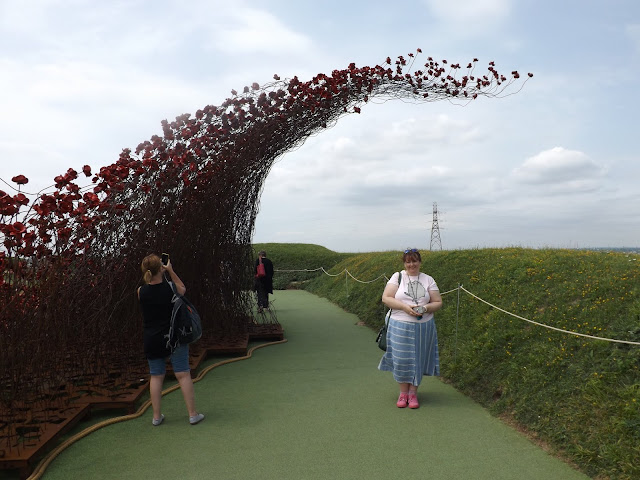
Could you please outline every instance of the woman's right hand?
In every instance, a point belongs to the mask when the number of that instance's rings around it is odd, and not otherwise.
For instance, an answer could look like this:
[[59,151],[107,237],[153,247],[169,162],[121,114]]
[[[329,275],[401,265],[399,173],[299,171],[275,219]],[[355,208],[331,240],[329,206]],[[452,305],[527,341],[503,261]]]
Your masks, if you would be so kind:
[[405,304],[404,303],[403,310],[404,311],[408,314],[415,317],[421,317],[422,315],[416,312],[413,308],[417,307],[417,304],[416,306],[412,306]]
[[183,296],[186,292],[186,288],[184,284],[175,272],[171,264],[171,261],[169,260],[166,265],[163,265],[163,270],[168,272],[178,291]]

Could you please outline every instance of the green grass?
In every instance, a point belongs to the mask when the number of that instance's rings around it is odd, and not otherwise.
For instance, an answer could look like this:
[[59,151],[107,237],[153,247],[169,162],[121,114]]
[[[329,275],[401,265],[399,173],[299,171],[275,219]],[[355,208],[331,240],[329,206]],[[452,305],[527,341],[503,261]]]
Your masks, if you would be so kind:
[[[640,347],[579,337],[536,326],[492,308],[463,292],[455,291],[444,296],[445,305],[437,317],[443,377],[458,389],[482,404],[492,413],[522,428],[556,454],[570,460],[591,477],[623,479],[640,478]],[[459,284],[486,301],[522,317],[558,328],[595,336],[639,342],[640,338],[640,264],[640,255],[576,250],[507,248],[428,252],[423,253],[423,270],[435,278],[442,292],[457,288]],[[398,252],[339,254],[314,245],[284,244],[262,244],[278,269],[310,269],[322,266],[333,274],[347,269],[357,280],[370,281],[382,275],[389,276],[403,266]],[[277,289],[293,285],[327,298],[374,328],[383,323],[383,308],[380,298],[386,279],[360,284],[344,274],[334,277],[315,272],[300,274],[276,274]]]

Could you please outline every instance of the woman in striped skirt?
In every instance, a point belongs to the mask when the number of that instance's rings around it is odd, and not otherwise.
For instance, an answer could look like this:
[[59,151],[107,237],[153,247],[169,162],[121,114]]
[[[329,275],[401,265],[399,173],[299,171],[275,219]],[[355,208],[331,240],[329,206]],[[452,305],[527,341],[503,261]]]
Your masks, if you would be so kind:
[[419,408],[417,390],[424,375],[439,376],[439,361],[436,326],[433,313],[442,307],[442,300],[436,281],[430,276],[420,272],[421,256],[417,249],[406,249],[403,255],[404,270],[393,274],[386,286],[381,301],[391,309],[387,334],[387,349],[378,366],[379,370],[392,372],[394,378],[399,384],[400,394],[396,405],[400,408]]

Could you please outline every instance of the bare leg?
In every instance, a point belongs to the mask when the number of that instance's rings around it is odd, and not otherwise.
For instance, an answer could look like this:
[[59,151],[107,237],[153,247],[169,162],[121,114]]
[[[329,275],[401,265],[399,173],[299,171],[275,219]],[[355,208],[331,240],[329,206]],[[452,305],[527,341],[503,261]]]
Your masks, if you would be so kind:
[[399,383],[400,392],[403,393],[409,393],[410,388],[411,384],[409,383]]
[[161,407],[162,391],[163,383],[165,375],[163,374],[161,375],[151,375],[150,380],[150,395],[152,404],[153,416],[154,420],[159,420],[161,417]]
[[185,371],[187,372],[174,373],[180,385],[184,400],[190,417],[198,414],[195,407],[195,399],[193,382],[189,371]]

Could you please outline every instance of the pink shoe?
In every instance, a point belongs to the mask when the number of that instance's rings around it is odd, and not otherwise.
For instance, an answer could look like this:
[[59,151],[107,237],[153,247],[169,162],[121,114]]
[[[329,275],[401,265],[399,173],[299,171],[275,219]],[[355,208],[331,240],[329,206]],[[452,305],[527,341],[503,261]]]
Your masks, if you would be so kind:
[[406,408],[408,404],[408,398],[409,398],[407,393],[400,393],[398,400],[396,404],[398,408]]
[[419,403],[417,398],[417,394],[411,392],[408,396],[408,404],[409,408],[414,409],[419,408]]

